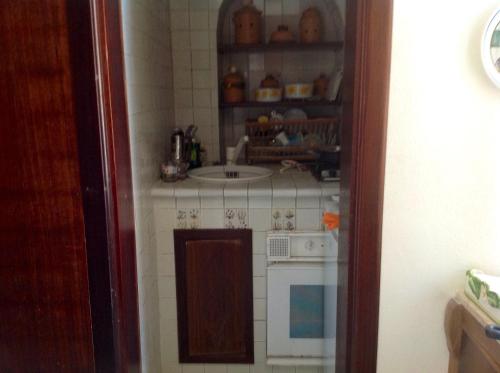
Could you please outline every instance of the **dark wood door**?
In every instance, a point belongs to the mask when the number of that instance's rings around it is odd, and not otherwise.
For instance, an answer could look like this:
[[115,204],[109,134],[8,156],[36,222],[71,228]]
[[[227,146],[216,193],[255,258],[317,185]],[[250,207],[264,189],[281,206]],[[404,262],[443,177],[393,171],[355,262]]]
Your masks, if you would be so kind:
[[252,274],[252,237],[251,230],[176,230],[174,234],[178,309],[179,357],[180,363],[253,363],[253,307]]
[[0,74],[2,82],[0,92],[0,295],[0,372],[94,372],[93,348],[83,208],[80,181],[75,105],[76,95],[72,88],[74,72],[71,68],[67,10],[64,1],[12,1],[1,1],[0,10],[0,47],[1,51]]

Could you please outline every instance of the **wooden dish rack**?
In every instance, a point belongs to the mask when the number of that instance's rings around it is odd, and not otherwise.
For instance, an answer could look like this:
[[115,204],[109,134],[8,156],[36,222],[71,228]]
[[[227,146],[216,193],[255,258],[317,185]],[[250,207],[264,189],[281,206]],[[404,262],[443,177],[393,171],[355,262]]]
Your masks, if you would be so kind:
[[[255,120],[247,120],[245,124],[246,130],[246,135],[250,138],[246,148],[246,155],[247,163],[278,162],[285,160],[308,161],[313,161],[317,159],[317,154],[315,151],[322,149],[335,148],[335,144],[339,119],[336,117],[324,117],[301,120],[295,120],[273,121],[263,124],[259,123]],[[281,146],[271,145],[272,142],[282,130],[288,134],[295,134],[302,133],[304,137],[308,134],[315,134],[322,140],[323,144],[314,146],[297,145]]]

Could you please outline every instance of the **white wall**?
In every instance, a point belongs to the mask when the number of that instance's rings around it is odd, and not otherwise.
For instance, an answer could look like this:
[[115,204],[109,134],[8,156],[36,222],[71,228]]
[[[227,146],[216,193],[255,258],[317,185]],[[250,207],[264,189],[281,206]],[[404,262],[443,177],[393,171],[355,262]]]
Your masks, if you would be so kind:
[[159,164],[165,160],[168,137],[174,122],[172,75],[172,61],[169,32],[170,22],[168,0],[122,0],[123,37],[125,58],[126,80],[131,147],[136,233],[140,325],[143,372],[161,372],[158,287],[157,278],[156,247],[153,224],[153,211],[150,193],[153,183],[159,179]]
[[443,328],[444,309],[448,299],[463,286],[465,270],[475,266],[500,276],[500,180],[500,91],[489,82],[482,70],[479,47],[482,30],[488,18],[498,4],[498,0],[424,0],[418,1],[394,0],[393,45],[383,232],[381,294],[378,371],[382,373],[446,372],[448,356]]

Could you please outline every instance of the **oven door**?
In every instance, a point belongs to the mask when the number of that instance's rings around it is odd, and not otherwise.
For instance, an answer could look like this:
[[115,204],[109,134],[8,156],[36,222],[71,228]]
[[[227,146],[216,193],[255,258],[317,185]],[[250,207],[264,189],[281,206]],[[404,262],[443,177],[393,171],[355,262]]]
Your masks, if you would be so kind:
[[[268,362],[277,363],[278,359],[273,358],[289,358],[289,364],[296,363],[303,365],[323,365],[327,346],[335,346],[335,328],[325,322],[325,312],[328,318],[336,319],[336,310],[332,310],[331,300],[336,299],[337,288],[336,283],[336,274],[332,276],[325,276],[325,263],[299,263],[287,262],[268,265],[267,348]],[[333,265],[328,264],[330,272]],[[333,268],[336,272],[336,262]]]

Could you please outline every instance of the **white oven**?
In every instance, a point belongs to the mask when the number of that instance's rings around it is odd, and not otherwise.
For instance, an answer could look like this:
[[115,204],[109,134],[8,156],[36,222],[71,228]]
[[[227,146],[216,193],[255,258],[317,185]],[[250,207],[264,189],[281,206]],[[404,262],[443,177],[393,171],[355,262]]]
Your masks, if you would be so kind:
[[268,233],[267,241],[268,251],[267,284],[267,364],[272,365],[333,365],[335,348],[337,281],[337,259],[338,247],[336,237],[329,232],[294,232],[292,233]]

